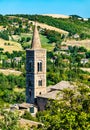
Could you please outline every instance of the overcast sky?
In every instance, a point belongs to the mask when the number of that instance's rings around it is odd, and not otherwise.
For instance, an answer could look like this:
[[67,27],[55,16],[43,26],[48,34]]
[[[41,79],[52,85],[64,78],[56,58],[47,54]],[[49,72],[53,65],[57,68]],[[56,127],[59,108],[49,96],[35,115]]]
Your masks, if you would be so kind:
[[88,18],[90,18],[90,0],[0,0],[0,14],[63,14],[67,15],[76,14],[83,17]]

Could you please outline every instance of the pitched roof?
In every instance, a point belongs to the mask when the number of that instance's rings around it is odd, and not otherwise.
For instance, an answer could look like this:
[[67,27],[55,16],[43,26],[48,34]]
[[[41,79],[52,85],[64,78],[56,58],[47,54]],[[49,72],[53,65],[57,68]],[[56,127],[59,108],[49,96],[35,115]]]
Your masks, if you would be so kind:
[[26,103],[21,103],[23,104],[19,104],[19,108],[26,108],[24,109],[30,108],[31,105],[32,107],[32,104]]
[[47,94],[42,94],[36,97],[38,97],[48,99],[62,99],[63,98],[63,94],[59,93],[61,92],[57,90],[56,91],[52,91],[45,93]]
[[69,88],[71,89],[75,88],[75,86],[71,84],[69,83],[71,82],[66,81],[62,81],[60,82],[55,85],[50,87],[51,90],[61,90]]
[[67,89],[74,89],[78,87],[76,85],[72,85],[69,81],[62,81],[53,86],[51,86],[48,88],[47,89],[47,93],[43,94],[42,94],[38,96],[37,97],[49,99],[59,99],[63,98],[63,95],[62,90]]

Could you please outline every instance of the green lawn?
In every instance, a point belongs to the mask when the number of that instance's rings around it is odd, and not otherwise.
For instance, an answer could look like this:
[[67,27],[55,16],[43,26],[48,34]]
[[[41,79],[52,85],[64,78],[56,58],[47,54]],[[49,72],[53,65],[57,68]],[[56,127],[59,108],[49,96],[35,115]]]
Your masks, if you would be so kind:
[[32,34],[30,33],[21,33],[21,37],[27,37],[25,38],[29,37],[32,37]]
[[54,45],[48,42],[50,41],[45,37],[47,36],[40,35],[40,39],[41,41],[42,47],[48,50],[48,51],[52,51],[54,47]]
[[6,59],[8,57],[5,55],[1,55],[1,59]]
[[[54,45],[48,42],[50,41],[45,37],[47,36],[41,35],[40,34],[41,45],[42,43],[42,48],[44,48],[48,50],[48,51],[52,51],[54,47]],[[29,34],[23,33],[22,32],[21,37],[30,37],[32,40],[32,34],[31,33]],[[26,43],[25,42],[25,44],[26,44]]]

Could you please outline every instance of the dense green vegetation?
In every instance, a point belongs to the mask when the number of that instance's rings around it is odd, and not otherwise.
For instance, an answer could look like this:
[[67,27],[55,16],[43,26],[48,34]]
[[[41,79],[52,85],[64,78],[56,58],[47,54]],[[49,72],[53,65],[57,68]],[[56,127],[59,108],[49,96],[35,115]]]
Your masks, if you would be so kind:
[[23,92],[18,92],[20,91],[16,92],[13,90],[16,88],[25,88],[25,79],[23,75],[18,76],[12,75],[4,76],[6,75],[0,74],[0,103],[1,101],[0,107],[4,107],[2,106],[6,103],[11,103],[9,104],[14,103],[19,103],[25,101],[25,94],[24,90]]
[[[68,53],[64,54],[60,54],[57,50],[58,53],[48,52],[47,57],[47,83],[48,85],[55,84],[60,81],[63,80],[76,81],[76,82],[78,81],[84,83],[88,85],[90,85],[89,78],[90,80],[90,74],[88,72],[84,72],[81,70],[79,69],[83,66],[86,67],[84,66],[90,67],[90,62],[89,62],[86,64],[81,64],[81,59],[88,56],[89,52],[84,48],[83,47],[79,47],[79,48],[75,46],[76,47],[69,47],[69,48],[66,52]],[[84,52],[82,51],[86,52],[84,54],[80,54],[80,52]],[[87,78],[86,76],[87,74]],[[60,51],[60,48],[59,49]],[[56,77],[58,78],[55,78]]]
[[19,118],[18,113],[7,112],[5,111],[1,111],[0,114],[2,115],[2,119],[0,121],[0,129],[5,130],[21,130],[20,125],[19,127],[18,120]]
[[[37,113],[37,118],[45,124],[45,129],[48,130],[79,130],[89,130],[90,128],[90,93],[90,88],[87,87],[82,85],[79,85],[78,89],[78,93],[77,94],[76,90],[63,90],[63,99],[59,100],[56,100],[48,103],[47,110],[42,112]],[[59,97],[59,94],[58,95]]]
[[[57,100],[51,101],[53,100],[49,100],[47,106],[46,110],[42,112],[38,112],[36,115],[36,117],[32,117],[30,113],[29,112],[25,112],[23,116],[21,116],[25,119],[42,122],[43,124],[43,126],[39,125],[38,128],[32,126],[33,130],[60,130],[58,129],[63,130],[61,129],[66,130],[89,130],[90,128],[90,88],[86,86],[82,85],[84,84],[77,83],[78,87],[77,89],[72,89],[74,90],[69,89],[65,89],[62,91],[63,95],[63,98]],[[4,116],[3,122],[1,119],[0,122],[0,127],[7,130],[10,129],[10,130],[14,129],[17,130],[16,128],[18,128],[18,130],[20,130],[21,128],[18,124],[19,115],[11,112],[1,112],[1,115]],[[60,92],[57,96],[58,99]],[[29,128],[27,129],[32,129],[30,128]]]
[[[81,17],[79,16],[71,16],[69,19],[55,18],[49,16],[35,15],[15,15],[12,17],[11,15],[11,19],[9,16],[2,16],[1,14],[0,19],[1,25],[5,25],[3,26],[9,25],[9,27],[7,28],[10,34],[11,34],[12,29],[13,30],[15,35],[18,34],[18,36],[21,32],[24,33],[28,33],[29,31],[30,26],[32,26],[32,23],[28,24],[28,20],[32,20],[34,21],[36,20],[42,23],[44,23],[58,28],[68,31],[70,36],[77,33],[78,34],[79,34],[81,39],[90,38],[90,28],[89,30],[90,25],[90,21],[88,18],[88,21],[84,21],[84,19],[83,18],[79,19],[77,19]],[[10,27],[10,24],[15,25],[17,24],[15,23],[18,23],[18,27]],[[23,21],[19,18],[27,18],[25,19],[27,20]],[[25,26],[25,28],[23,28],[23,23]]]
[[[24,15],[4,16],[0,15],[0,24],[5,28],[0,33],[0,38],[7,40],[16,41],[23,46],[23,51],[13,51],[12,53],[4,52],[4,48],[0,48],[0,69],[12,69],[21,71],[22,73],[20,76],[10,75],[5,76],[4,74],[0,74],[0,108],[2,108],[6,105],[17,103],[21,103],[25,101],[25,62],[26,58],[25,49],[29,48],[31,44],[33,25],[29,20],[36,20],[42,23],[45,23],[52,26],[65,30],[69,32],[69,36],[62,35],[57,32],[45,29],[38,27],[42,44],[43,47],[47,49],[47,86],[52,85],[64,80],[76,83],[78,87],[77,90],[63,90],[63,99],[51,102],[50,100],[46,110],[42,112],[37,113],[36,118],[32,117],[30,113],[26,112],[21,116],[26,119],[42,122],[44,124],[43,128],[39,126],[38,128],[34,128],[32,129],[45,130],[89,130],[90,128],[90,100],[90,73],[81,70],[81,67],[90,68],[90,51],[87,51],[84,47],[70,46],[62,45],[62,41],[73,37],[74,34],[77,34],[81,37],[78,39],[83,39],[90,38],[90,20],[84,22],[84,19],[78,20],[79,16],[74,15],[67,19],[53,18],[48,16],[34,15]],[[0,120],[0,128],[3,130],[20,130],[17,122],[19,118],[19,115],[15,115],[11,113],[5,112],[0,111],[2,116],[4,116],[3,120]],[[89,61],[86,63],[81,63],[81,59],[86,59]],[[62,49],[62,47],[67,48],[68,49]],[[15,91],[16,88],[19,91]],[[7,44],[9,45],[9,41]]]
[[37,20],[39,22],[47,24],[67,31],[71,34],[70,35],[78,33],[78,35],[79,33],[82,40],[82,35],[84,35],[84,38],[90,38],[90,33],[89,35],[90,31],[89,29],[90,25],[90,21],[89,20],[87,21],[82,20],[84,19],[78,20],[79,19],[75,17],[71,17],[68,19],[56,18],[48,17],[50,16],[35,15],[17,15],[15,16],[27,18],[30,20],[34,20],[33,21]]
[[16,52],[18,51],[14,51],[11,53],[7,52],[3,52],[3,48],[0,48],[0,59],[1,63],[0,64],[0,68],[7,69],[8,68],[18,70],[24,72],[25,72],[25,66],[24,68],[25,64],[25,52],[21,51]]
[[9,40],[9,36],[7,31],[2,31],[4,32],[0,32],[0,38],[4,39],[5,40]]

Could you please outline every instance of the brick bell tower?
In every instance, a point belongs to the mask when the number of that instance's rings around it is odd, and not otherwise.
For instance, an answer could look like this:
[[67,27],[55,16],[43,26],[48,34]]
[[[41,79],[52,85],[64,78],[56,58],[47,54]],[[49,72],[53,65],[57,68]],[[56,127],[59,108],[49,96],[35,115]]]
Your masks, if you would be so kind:
[[38,95],[45,94],[46,92],[46,50],[41,47],[41,44],[38,31],[36,23],[35,24],[35,25],[34,29],[32,42],[31,47],[31,49],[27,49],[26,52],[26,102],[29,103],[34,104],[36,102],[36,98]]

